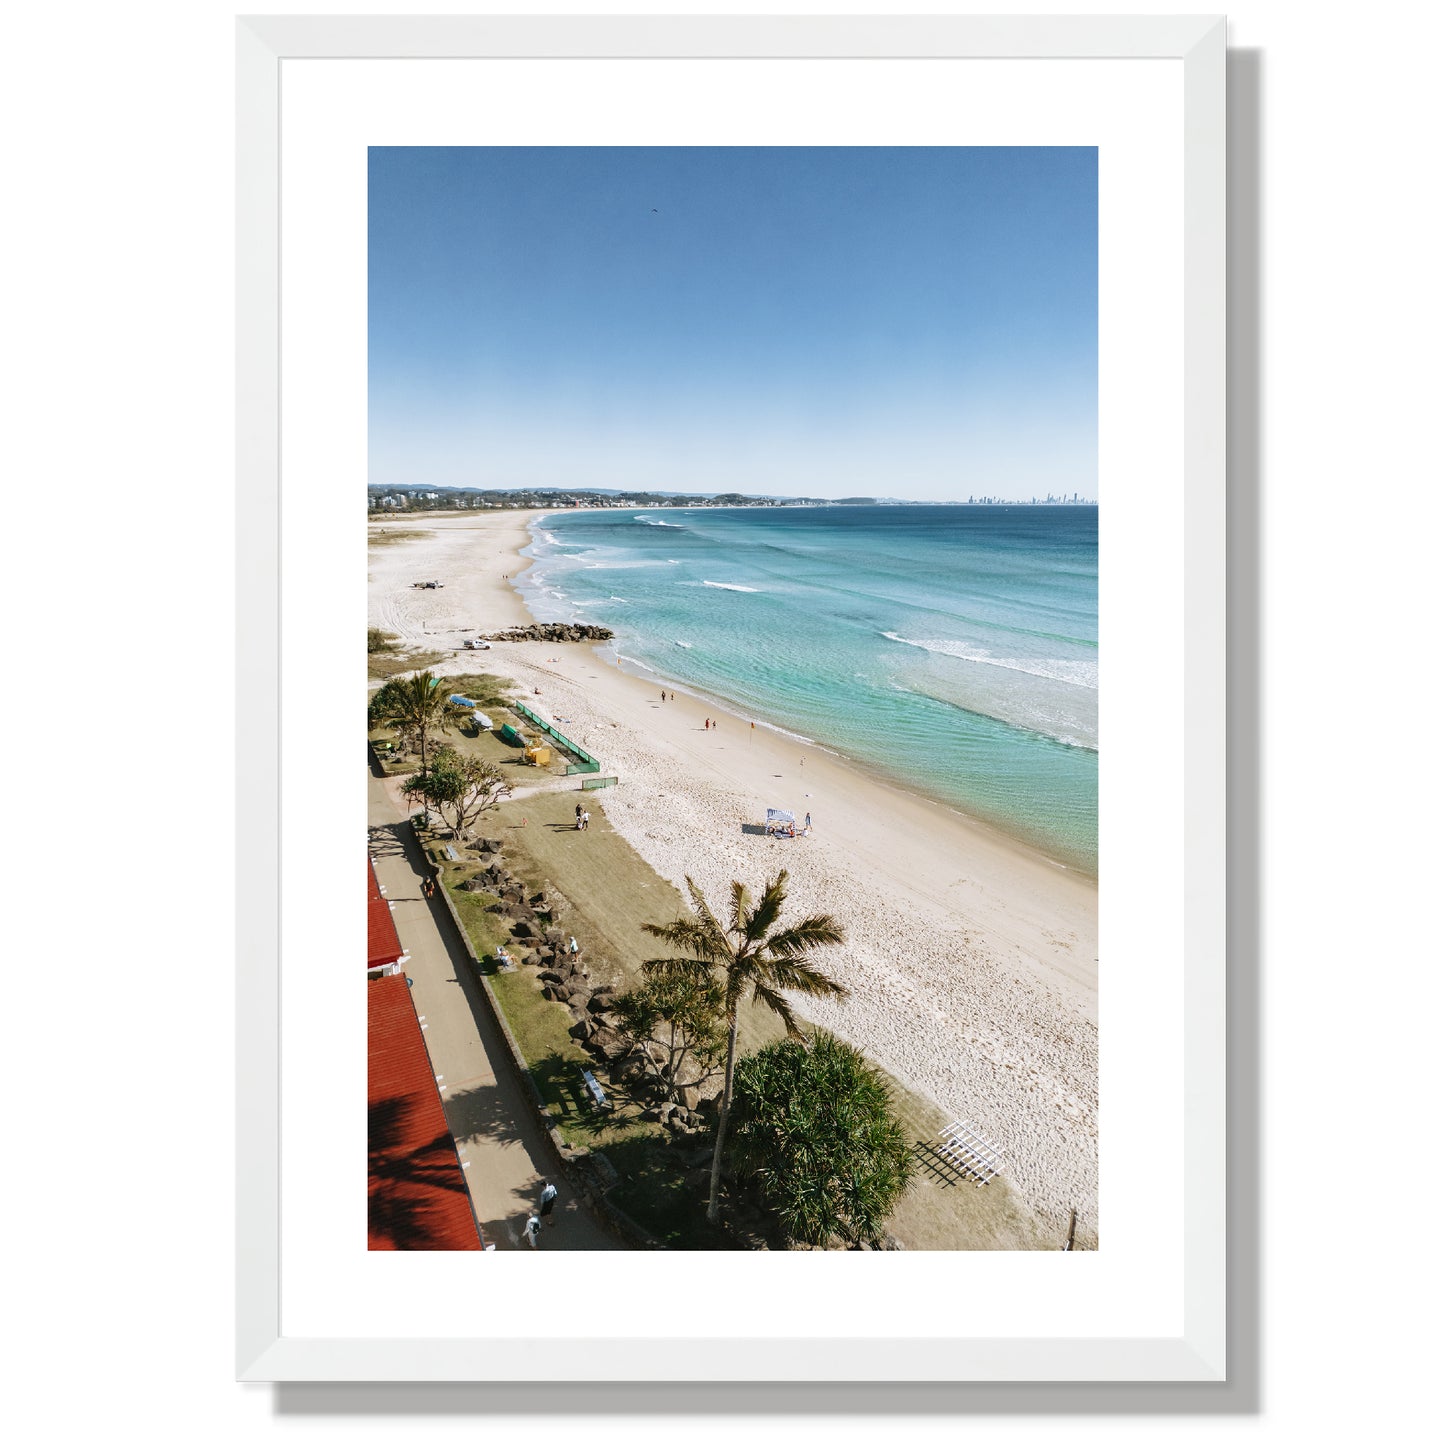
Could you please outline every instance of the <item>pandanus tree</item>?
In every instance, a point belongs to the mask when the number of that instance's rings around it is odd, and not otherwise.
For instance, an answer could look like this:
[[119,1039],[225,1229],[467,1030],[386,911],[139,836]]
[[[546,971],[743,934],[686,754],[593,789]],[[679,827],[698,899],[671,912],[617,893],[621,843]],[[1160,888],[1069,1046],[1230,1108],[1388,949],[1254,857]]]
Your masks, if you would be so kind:
[[779,1016],[791,1038],[804,1037],[785,994],[791,992],[811,997],[846,996],[848,990],[807,961],[818,948],[843,942],[843,930],[832,916],[820,913],[781,927],[779,922],[787,895],[788,872],[782,869],[755,902],[747,886],[734,880],[726,923],[719,920],[690,876],[685,880],[694,913],[666,925],[644,924],[644,931],[677,949],[676,955],[644,961],[644,971],[653,976],[685,976],[702,972],[722,983],[724,1012],[728,1030],[724,1078],[710,1180],[707,1216],[710,1222],[717,1219],[720,1175],[733,1089],[740,1009],[750,998]]
[[427,747],[430,735],[447,731],[469,715],[469,710],[450,701],[440,679],[427,670],[406,678],[393,679],[384,685],[373,698],[370,710],[372,723],[394,728],[408,741],[415,743],[420,754],[421,772],[425,774],[427,766]]
[[820,1248],[837,1238],[851,1245],[877,1245],[889,1216],[913,1174],[913,1158],[902,1123],[896,1115],[887,1078],[854,1047],[820,1030],[804,1043],[787,1038],[739,1061],[728,1154],[734,1168],[757,1187],[790,1239]]

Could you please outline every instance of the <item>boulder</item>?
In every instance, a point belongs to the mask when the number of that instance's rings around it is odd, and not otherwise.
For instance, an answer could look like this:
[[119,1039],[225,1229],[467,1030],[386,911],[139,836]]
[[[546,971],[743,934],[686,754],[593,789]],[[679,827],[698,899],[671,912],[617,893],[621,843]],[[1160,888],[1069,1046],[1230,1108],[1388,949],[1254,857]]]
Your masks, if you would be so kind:
[[563,977],[557,972],[551,969],[547,969],[539,973],[539,980],[545,983],[559,985],[564,982]]
[[[700,1090],[694,1086],[685,1086],[679,1092],[682,1104],[689,1110],[697,1111],[700,1101]],[[701,1120],[701,1114],[698,1119]]]
[[570,1036],[580,1041],[584,1041],[591,1037],[596,1030],[596,1026],[589,1020],[585,1018],[577,1021],[568,1030]]
[[586,1006],[593,1014],[600,1014],[609,1010],[613,1001],[610,995],[598,992],[591,995]]
[[588,1044],[598,1047],[609,1058],[615,1058],[626,1053],[630,1049],[627,1041],[618,1031],[603,1027],[597,1027]]
[[480,852],[491,855],[500,853],[502,845],[501,840],[488,838],[478,838],[475,845]]
[[567,994],[567,1004],[580,1012],[588,1010],[589,996],[586,992],[574,988]]

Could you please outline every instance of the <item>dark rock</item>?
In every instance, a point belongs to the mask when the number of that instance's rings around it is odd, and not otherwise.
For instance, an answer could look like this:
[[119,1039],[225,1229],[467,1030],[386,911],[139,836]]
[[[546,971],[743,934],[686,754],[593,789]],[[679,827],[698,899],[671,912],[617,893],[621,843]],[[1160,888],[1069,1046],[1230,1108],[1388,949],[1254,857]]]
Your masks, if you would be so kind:
[[591,1037],[595,1031],[596,1026],[584,1018],[574,1023],[568,1030],[570,1036],[579,1040],[585,1040]]
[[603,1013],[609,1010],[612,1004],[612,997],[599,992],[593,994],[587,1002],[587,1008],[595,1014]]
[[592,624],[533,623],[523,627],[517,627],[487,635],[486,640],[497,642],[520,642],[533,641],[566,642],[589,640],[609,640],[613,635],[610,629]]
[[587,1010],[589,1002],[589,994],[575,989],[567,994],[567,1001],[570,1006],[580,1011]]
[[538,976],[540,981],[550,984],[561,985],[564,981],[562,976],[554,970],[543,970]]
[[597,1027],[588,1044],[599,1048],[609,1059],[618,1057],[626,1053],[629,1048],[627,1040],[616,1031],[605,1027]]

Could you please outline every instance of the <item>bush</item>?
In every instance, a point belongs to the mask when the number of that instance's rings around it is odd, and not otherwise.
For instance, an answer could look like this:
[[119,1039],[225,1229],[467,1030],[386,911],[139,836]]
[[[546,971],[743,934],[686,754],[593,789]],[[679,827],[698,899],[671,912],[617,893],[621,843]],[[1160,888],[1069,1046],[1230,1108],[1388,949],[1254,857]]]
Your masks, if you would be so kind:
[[804,1041],[785,1039],[739,1061],[735,1077],[729,1158],[742,1183],[755,1187],[790,1240],[821,1247],[837,1237],[851,1244],[877,1243],[892,1210],[912,1177],[913,1159],[902,1125],[895,1115],[886,1077],[854,1048],[820,1030]]

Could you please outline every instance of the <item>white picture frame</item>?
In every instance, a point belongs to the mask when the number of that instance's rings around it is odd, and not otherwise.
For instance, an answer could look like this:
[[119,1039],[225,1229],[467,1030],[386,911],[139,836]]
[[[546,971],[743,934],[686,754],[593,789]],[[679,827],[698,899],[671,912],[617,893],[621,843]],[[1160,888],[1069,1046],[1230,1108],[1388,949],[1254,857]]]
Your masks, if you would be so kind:
[[[633,17],[243,17],[237,22],[238,474],[237,542],[240,565],[238,824],[238,1110],[237,1377],[247,1381],[556,1379],[562,1360],[571,1378],[599,1380],[1221,1381],[1225,1380],[1225,211],[1225,25],[1221,17],[836,17]],[[761,58],[801,64],[815,59],[1072,61],[1165,60],[1179,64],[1184,138],[1177,177],[1182,196],[1182,396],[1179,409],[1181,648],[1188,754],[1177,912],[1183,1093],[1177,1120],[1182,1159],[1181,1276],[1172,1323],[1103,1337],[955,1334],[792,1337],[783,1352],[772,1338],[683,1334],[661,1339],[550,1329],[547,1339],[510,1335],[485,1339],[286,1334],[282,1328],[281,1012],[283,891],[297,882],[281,851],[282,692],[278,653],[288,622],[282,607],[281,213],[282,69],[290,61],[406,59],[428,63],[472,57],[682,60]]]

